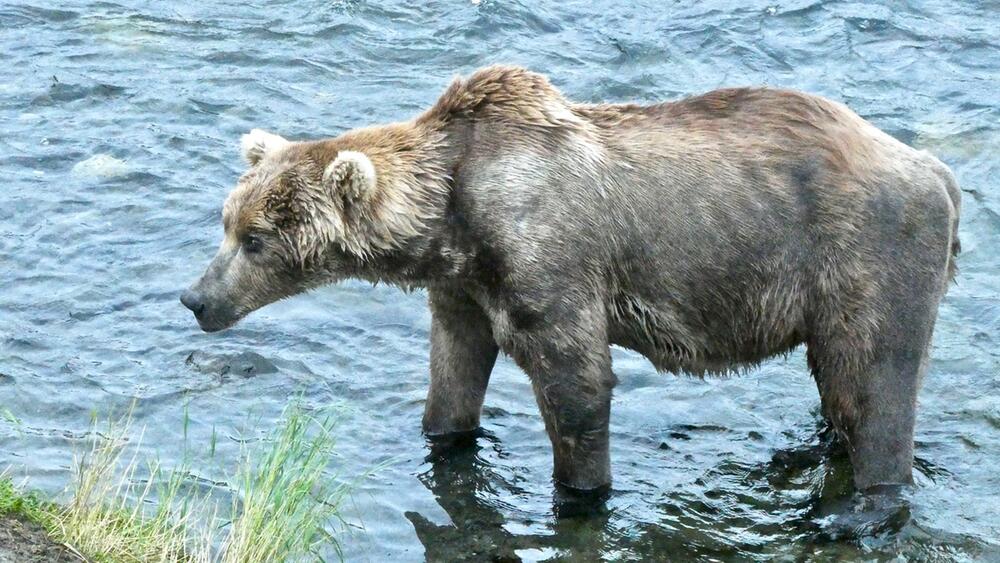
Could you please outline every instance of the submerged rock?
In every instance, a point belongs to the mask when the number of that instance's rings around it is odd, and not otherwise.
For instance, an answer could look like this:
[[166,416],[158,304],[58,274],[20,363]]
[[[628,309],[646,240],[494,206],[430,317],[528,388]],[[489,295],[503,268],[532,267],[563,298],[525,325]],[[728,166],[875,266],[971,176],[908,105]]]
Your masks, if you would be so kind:
[[185,363],[199,372],[221,376],[228,375],[239,375],[245,377],[250,377],[263,374],[276,373],[278,369],[273,362],[257,353],[245,352],[230,355],[222,354],[216,354],[200,351],[194,351],[186,358]]

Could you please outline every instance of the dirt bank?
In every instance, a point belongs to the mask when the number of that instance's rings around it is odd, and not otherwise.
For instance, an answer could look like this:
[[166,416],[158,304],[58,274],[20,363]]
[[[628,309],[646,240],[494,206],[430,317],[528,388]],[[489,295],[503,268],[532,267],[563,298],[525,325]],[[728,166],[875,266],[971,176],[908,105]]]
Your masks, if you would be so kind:
[[41,526],[32,522],[28,522],[11,516],[0,516],[0,563],[50,563],[79,562],[81,560],[64,547],[50,539]]

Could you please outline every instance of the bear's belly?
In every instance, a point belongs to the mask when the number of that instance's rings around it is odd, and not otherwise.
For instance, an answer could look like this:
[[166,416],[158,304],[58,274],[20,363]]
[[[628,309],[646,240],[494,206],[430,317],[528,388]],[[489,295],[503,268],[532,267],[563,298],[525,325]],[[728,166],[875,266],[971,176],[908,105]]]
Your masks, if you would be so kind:
[[705,327],[686,322],[677,311],[668,306],[653,306],[634,296],[620,295],[609,305],[609,343],[638,352],[647,358],[658,371],[702,375],[708,373],[729,373],[758,363],[770,357],[788,352],[803,342],[803,331],[796,329],[779,331],[775,328],[755,323],[757,330],[749,330],[737,323],[727,326]]

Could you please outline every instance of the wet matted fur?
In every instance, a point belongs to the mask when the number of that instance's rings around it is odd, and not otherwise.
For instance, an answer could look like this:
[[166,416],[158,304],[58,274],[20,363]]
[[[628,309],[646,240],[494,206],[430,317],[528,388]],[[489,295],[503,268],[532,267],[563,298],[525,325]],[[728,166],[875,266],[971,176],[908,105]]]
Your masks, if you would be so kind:
[[554,479],[572,488],[591,489],[611,484],[607,423],[614,384],[609,348],[613,343],[643,353],[659,370],[703,374],[739,370],[804,343],[825,413],[848,446],[858,488],[911,481],[914,410],[939,302],[954,272],[960,199],[955,179],[943,163],[884,134],[839,103],[794,91],[763,88],[733,88],[657,105],[572,103],[543,76],[517,67],[493,66],[454,81],[433,107],[410,121],[350,131],[332,139],[296,143],[256,129],[243,139],[250,168],[224,205],[225,241],[206,273],[183,297],[205,330],[220,330],[268,303],[320,285],[352,277],[427,289],[432,311],[430,385],[423,426],[430,435],[474,430],[478,425],[484,394],[498,350],[510,355],[529,375],[554,449]]

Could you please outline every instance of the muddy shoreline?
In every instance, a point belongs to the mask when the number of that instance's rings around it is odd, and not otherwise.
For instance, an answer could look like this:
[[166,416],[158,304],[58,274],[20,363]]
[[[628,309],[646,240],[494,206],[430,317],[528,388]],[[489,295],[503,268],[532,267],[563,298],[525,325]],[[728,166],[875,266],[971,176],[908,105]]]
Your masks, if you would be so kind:
[[9,515],[0,516],[0,563],[50,563],[78,562],[82,561],[63,545],[51,539],[39,524]]

